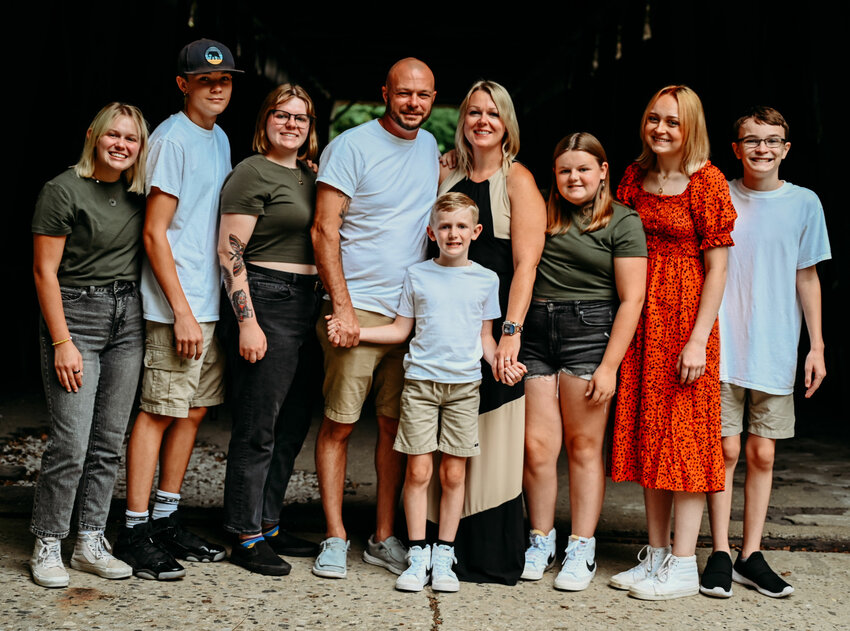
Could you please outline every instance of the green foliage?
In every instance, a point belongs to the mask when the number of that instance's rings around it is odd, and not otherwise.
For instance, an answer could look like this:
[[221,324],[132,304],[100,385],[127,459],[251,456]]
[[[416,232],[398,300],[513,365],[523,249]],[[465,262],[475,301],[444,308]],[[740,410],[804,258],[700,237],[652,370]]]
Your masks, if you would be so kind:
[[[385,108],[384,104],[355,103],[351,105],[338,105],[335,109],[333,122],[331,126],[330,135],[331,140],[346,130],[384,115]],[[458,108],[441,106],[433,108],[431,115],[422,127],[435,136],[441,154],[454,147],[454,137],[458,116]]]

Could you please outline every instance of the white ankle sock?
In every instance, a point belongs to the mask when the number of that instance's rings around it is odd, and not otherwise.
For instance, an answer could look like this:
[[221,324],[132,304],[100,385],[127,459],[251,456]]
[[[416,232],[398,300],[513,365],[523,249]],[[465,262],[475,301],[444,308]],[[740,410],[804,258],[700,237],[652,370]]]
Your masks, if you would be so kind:
[[180,498],[180,494],[167,492],[157,489],[155,495],[155,500],[152,515],[152,519],[156,520],[171,515],[178,507]]

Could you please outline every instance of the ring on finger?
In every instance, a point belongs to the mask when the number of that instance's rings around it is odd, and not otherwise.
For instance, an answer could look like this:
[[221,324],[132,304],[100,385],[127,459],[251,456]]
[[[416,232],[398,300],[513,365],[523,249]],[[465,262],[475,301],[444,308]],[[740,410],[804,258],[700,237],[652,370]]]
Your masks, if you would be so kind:
[[74,375],[79,374],[83,371],[79,370],[74,370],[72,371]]

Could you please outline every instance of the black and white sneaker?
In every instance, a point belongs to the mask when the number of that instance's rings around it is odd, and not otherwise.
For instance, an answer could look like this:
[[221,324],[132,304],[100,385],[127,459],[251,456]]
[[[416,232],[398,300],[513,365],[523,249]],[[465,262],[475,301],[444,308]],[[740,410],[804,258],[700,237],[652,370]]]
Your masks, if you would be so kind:
[[186,571],[161,544],[153,538],[151,522],[146,522],[131,528],[124,527],[120,532],[113,550],[113,555],[133,568],[133,574],[141,578],[153,580],[171,580],[181,578],[186,575]]
[[716,551],[708,559],[701,577],[700,586],[700,592],[705,595],[720,598],[727,598],[732,596],[732,561],[728,552],[722,551]]
[[225,558],[226,552],[223,547],[209,542],[189,531],[182,526],[179,517],[179,511],[175,511],[168,516],[152,521],[153,536],[174,558],[197,562],[208,562],[219,561]]
[[755,588],[759,592],[767,596],[775,598],[785,597],[793,593],[794,588],[774,572],[768,565],[760,551],[756,551],[750,555],[746,561],[741,560],[740,552],[732,570],[732,578],[735,582]]

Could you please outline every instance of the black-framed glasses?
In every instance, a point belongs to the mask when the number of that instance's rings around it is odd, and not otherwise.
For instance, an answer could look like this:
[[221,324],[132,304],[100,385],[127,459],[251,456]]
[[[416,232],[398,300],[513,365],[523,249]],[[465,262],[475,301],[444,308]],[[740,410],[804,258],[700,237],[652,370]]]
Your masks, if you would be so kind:
[[782,147],[786,143],[786,139],[776,136],[765,138],[746,137],[737,139],[737,142],[745,147],[749,149],[756,149],[763,141],[767,148],[774,149]]
[[270,113],[276,124],[283,125],[289,122],[290,118],[294,119],[295,125],[300,128],[308,128],[314,117],[308,114],[293,114],[284,110],[276,109]]

